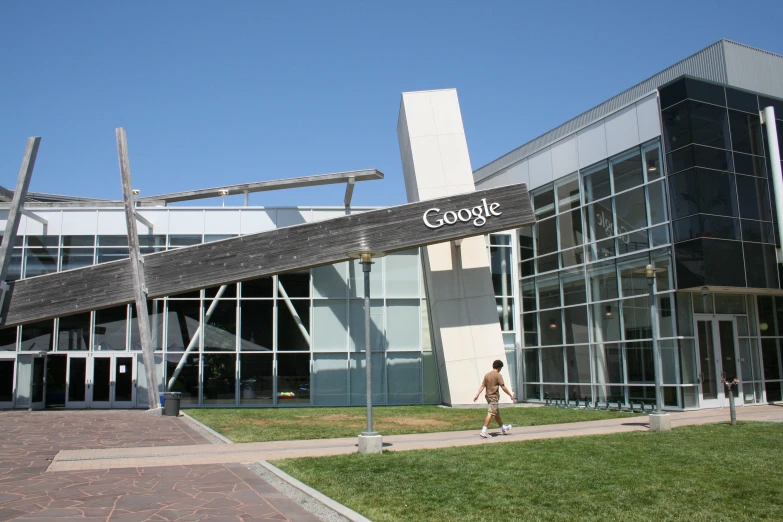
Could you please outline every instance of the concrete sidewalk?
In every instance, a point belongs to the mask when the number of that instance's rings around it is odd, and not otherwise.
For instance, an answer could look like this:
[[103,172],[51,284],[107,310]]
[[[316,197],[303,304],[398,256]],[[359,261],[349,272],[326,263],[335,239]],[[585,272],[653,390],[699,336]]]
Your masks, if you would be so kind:
[[[214,445],[121,448],[59,451],[49,468],[49,472],[62,471],[110,469],[133,467],[150,467],[214,464],[249,463],[264,460],[349,454],[357,451],[357,437],[349,438]],[[513,428],[510,435],[502,436],[497,429],[490,440],[478,437],[478,430],[389,436],[384,437],[384,449],[398,451],[440,448],[517,441],[606,434],[648,430],[646,416],[585,422]],[[728,408],[676,413],[672,413],[672,426],[676,427],[729,421]],[[738,420],[751,421],[783,421],[783,407],[771,405],[740,407],[737,413]]]

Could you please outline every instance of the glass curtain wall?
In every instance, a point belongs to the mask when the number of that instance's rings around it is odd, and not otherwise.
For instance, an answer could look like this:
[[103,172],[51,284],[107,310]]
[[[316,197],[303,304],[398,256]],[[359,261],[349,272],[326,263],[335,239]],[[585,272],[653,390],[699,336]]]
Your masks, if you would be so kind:
[[673,407],[683,407],[683,387],[695,385],[694,376],[682,374],[682,358],[692,358],[693,345],[678,336],[666,190],[664,184],[660,146],[657,140],[632,149],[534,191],[532,197],[537,223],[519,230],[519,285],[523,347],[520,358],[524,397],[528,400],[564,398],[633,404],[654,401],[654,383],[651,317],[648,301],[649,289],[643,270],[649,262],[664,270],[656,275],[654,290],[657,302],[659,329],[664,362],[665,403]]

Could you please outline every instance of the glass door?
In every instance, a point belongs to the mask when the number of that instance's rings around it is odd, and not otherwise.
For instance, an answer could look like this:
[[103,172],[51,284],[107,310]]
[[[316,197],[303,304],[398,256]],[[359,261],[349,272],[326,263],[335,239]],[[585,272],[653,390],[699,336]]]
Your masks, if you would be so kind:
[[30,386],[30,405],[31,409],[42,409],[45,407],[46,385],[45,378],[47,367],[47,357],[43,356],[34,356],[32,360],[31,377],[29,382]]
[[85,408],[89,400],[89,386],[87,377],[88,373],[88,364],[89,360],[87,354],[67,354],[67,361],[66,396],[66,408]]
[[[737,333],[734,316],[721,315],[709,316],[695,315],[698,345],[701,406],[707,408],[728,406],[728,399],[722,379],[732,380],[740,377],[739,368]],[[733,390],[736,405],[742,405],[742,398],[738,391],[741,386],[741,382]]]
[[92,396],[90,406],[94,408],[134,408],[136,386],[135,369],[135,354],[125,355],[96,355],[92,356]]
[[13,407],[14,395],[14,385],[15,381],[14,377],[15,373],[16,361],[15,357],[0,358],[0,409],[9,409]]

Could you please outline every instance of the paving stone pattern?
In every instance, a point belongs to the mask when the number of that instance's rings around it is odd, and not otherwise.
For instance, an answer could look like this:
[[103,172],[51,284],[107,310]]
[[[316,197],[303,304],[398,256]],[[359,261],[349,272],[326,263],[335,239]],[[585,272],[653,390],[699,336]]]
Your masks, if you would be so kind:
[[70,411],[0,412],[0,520],[123,521],[233,521],[288,520],[308,522],[318,520],[241,464],[214,464],[147,468],[135,467],[101,470],[45,472],[58,450],[95,449],[206,444],[206,440],[180,418],[145,416],[141,411],[107,411]]

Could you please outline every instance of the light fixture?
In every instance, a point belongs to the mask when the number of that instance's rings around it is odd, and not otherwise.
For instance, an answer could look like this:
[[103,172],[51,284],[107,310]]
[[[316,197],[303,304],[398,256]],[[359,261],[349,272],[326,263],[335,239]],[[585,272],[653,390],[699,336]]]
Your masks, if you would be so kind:
[[610,305],[606,305],[605,310],[605,316],[608,318],[612,317],[613,313]]
[[656,160],[652,159],[648,161],[648,171],[652,172],[656,172],[658,169]]
[[555,320],[553,319],[550,320],[549,328],[552,329],[557,329],[557,325]]
[[706,287],[702,287],[701,292],[702,297],[707,297],[709,294],[709,288],[705,286]]
[[761,322],[759,325],[760,330],[762,331],[766,331],[768,328],[768,324],[765,322]]

